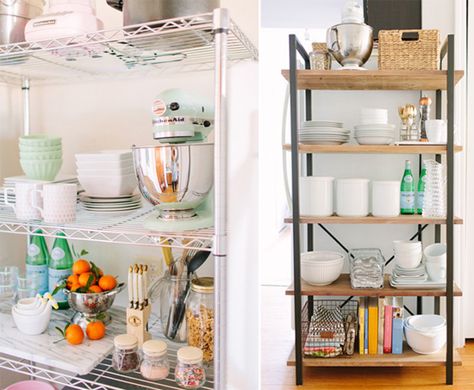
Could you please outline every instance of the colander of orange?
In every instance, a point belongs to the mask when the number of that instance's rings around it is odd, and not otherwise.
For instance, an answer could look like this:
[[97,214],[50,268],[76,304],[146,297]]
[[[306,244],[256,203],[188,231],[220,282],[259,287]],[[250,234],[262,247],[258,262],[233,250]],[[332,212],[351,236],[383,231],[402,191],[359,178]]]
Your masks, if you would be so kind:
[[92,321],[99,320],[106,324],[111,322],[111,315],[107,312],[111,307],[117,294],[124,289],[124,283],[118,283],[117,278],[111,275],[105,275],[102,270],[93,263],[83,259],[79,259],[73,264],[72,273],[66,281],[66,287],[64,291],[67,297],[69,305],[76,312],[72,319],[72,323],[77,324],[84,328]]

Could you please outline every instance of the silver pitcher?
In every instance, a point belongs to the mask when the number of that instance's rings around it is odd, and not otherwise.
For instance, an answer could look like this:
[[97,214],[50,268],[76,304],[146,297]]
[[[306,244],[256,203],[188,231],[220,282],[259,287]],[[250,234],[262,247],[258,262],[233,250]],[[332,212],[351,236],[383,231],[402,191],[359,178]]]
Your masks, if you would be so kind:
[[220,6],[220,0],[106,0],[110,6],[123,12],[124,21],[124,25],[131,25],[161,20],[201,14],[211,12]]
[[327,44],[328,50],[338,63],[342,65],[344,69],[359,70],[363,70],[362,65],[366,63],[372,53],[373,43],[373,28],[363,23],[341,23],[328,29],[327,34]]
[[0,0],[0,44],[6,44],[24,42],[25,40],[24,30],[27,23],[30,19],[40,16],[43,12],[44,0]]

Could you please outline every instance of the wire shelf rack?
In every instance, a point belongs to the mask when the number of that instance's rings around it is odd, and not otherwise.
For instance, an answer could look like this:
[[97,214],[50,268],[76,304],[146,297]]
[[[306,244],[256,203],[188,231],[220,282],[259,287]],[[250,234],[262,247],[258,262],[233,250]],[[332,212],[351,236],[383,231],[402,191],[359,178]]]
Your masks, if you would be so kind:
[[[214,50],[213,17],[212,13],[128,26],[118,29],[107,30],[64,38],[38,42],[27,42],[0,46],[0,80],[12,84],[19,84],[24,77],[34,82],[58,82],[81,78],[141,75],[152,72],[162,72],[168,69],[183,71],[209,70],[214,69]],[[228,61],[258,60],[258,52],[256,48],[235,23],[231,21],[228,39]]]
[[[177,360],[177,351],[181,345],[172,343],[165,339],[168,345],[168,357],[170,365],[170,374],[165,380],[159,381],[153,381],[143,378],[139,372],[135,372],[124,374],[118,372],[113,369],[111,355],[107,357],[92,370],[89,374],[82,376],[75,375],[69,372],[56,370],[48,366],[17,358],[9,355],[0,355],[0,368],[20,374],[24,374],[34,378],[63,386],[63,390],[75,389],[84,390],[121,390],[126,389],[130,390],[141,389],[180,389],[174,380],[174,370]],[[206,376],[207,380],[202,389],[206,390],[210,390],[214,388],[213,374],[213,368],[210,366],[206,368]],[[159,328],[159,322],[157,319],[150,327],[152,333],[154,333],[155,338],[162,338],[157,331]]]
[[67,239],[145,246],[152,246],[169,247],[179,249],[196,249],[210,251],[214,233],[213,229],[204,229],[192,231],[172,232],[157,232],[148,230],[143,227],[144,222],[153,212],[153,208],[145,207],[134,212],[119,216],[111,216],[97,215],[86,211],[79,208],[77,214],[75,223],[60,225],[48,224],[41,222],[23,222],[18,220],[10,207],[0,205],[0,232],[29,235],[33,234],[38,228],[43,232],[35,235],[56,238],[59,231],[64,233]]

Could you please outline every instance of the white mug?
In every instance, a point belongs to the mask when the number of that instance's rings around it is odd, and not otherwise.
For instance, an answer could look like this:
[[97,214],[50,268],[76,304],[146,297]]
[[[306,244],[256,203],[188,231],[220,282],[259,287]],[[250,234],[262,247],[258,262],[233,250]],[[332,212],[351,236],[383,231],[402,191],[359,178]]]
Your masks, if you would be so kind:
[[445,120],[428,120],[425,122],[425,126],[427,137],[429,142],[438,143],[447,143],[447,124]]
[[[5,188],[4,192],[5,204],[13,208],[18,219],[28,221],[41,219],[41,213],[34,207],[33,207],[30,200],[34,197],[35,204],[42,205],[42,201],[40,197],[32,192],[41,189],[41,185],[26,182],[24,183],[15,183],[15,189],[11,188]],[[15,204],[8,202],[8,193],[10,192],[15,193]]]
[[333,215],[333,187],[334,177],[300,177],[300,186],[301,190],[300,193],[301,209],[300,211],[302,215],[324,217]]
[[[45,223],[52,223],[61,224],[74,222],[76,217],[77,189],[77,184],[45,184],[42,191],[38,190],[32,192],[31,203],[40,213]],[[43,200],[43,209],[35,202],[33,197],[35,193],[40,194]]]

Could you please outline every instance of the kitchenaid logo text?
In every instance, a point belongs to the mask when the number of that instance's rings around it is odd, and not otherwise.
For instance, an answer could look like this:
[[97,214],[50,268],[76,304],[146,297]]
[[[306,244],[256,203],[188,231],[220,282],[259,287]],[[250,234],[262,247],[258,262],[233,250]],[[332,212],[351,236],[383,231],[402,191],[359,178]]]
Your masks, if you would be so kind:
[[193,120],[191,118],[182,116],[184,117],[163,117],[155,118],[153,121],[154,125],[162,126],[169,125],[193,124]]

